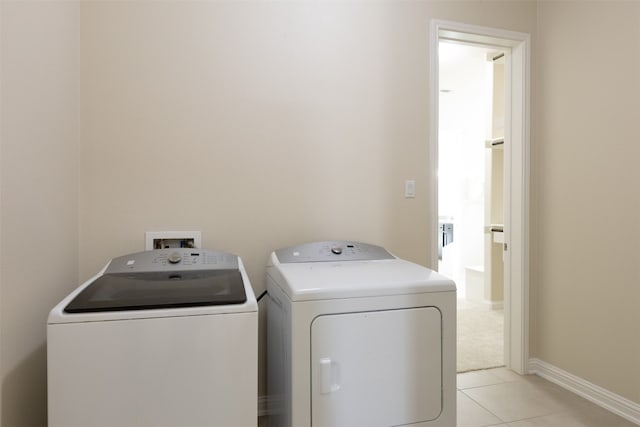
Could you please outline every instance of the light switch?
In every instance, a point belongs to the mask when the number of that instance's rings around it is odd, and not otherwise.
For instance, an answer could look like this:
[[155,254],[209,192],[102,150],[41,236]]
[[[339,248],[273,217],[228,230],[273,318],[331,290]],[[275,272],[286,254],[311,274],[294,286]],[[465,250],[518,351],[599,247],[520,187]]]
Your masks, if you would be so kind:
[[406,180],[405,183],[405,198],[415,198],[415,180]]

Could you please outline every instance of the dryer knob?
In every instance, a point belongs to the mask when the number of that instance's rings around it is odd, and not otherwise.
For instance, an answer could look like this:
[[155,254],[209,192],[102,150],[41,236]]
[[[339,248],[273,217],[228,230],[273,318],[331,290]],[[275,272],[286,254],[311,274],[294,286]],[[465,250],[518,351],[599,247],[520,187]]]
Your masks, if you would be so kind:
[[338,255],[342,254],[342,248],[340,247],[332,247],[331,250],[332,253]]
[[176,264],[180,262],[182,258],[180,253],[178,252],[172,252],[168,257],[168,259],[169,263],[174,264]]

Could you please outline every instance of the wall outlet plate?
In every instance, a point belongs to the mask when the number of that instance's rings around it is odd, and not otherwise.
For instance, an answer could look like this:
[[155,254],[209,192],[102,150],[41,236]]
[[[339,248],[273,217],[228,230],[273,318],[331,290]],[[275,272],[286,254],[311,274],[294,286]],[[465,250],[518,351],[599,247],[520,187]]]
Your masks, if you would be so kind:
[[145,234],[145,250],[161,249],[168,248],[201,248],[202,244],[201,231],[147,231]]
[[404,197],[407,198],[415,198],[416,192],[416,184],[415,180],[406,180],[405,183],[405,188]]

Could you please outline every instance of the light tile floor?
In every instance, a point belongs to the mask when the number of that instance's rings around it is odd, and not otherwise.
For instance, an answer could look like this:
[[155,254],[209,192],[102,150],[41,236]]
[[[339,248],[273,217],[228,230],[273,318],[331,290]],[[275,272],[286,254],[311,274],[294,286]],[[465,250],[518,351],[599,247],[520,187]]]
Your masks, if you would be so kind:
[[637,427],[636,425],[556,385],[536,376],[520,376],[504,368],[486,370],[457,374],[457,427],[468,427],[498,426],[505,427]]

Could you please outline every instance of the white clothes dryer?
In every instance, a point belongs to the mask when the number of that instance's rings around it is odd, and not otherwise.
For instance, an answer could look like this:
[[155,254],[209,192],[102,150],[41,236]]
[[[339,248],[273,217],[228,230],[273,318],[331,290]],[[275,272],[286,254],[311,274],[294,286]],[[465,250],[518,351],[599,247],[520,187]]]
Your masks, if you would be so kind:
[[48,404],[48,427],[137,427],[216,426],[243,427],[257,425],[257,356],[258,306],[240,257],[228,253],[195,249],[163,249],[132,254],[112,259],[105,268],[66,297],[49,314],[47,328]]
[[456,288],[454,282],[425,267],[397,258],[381,247],[356,242],[331,241],[304,244],[274,251],[267,266],[268,317],[267,382],[271,415],[269,421],[270,427],[388,427],[393,426],[450,427],[456,425]]

